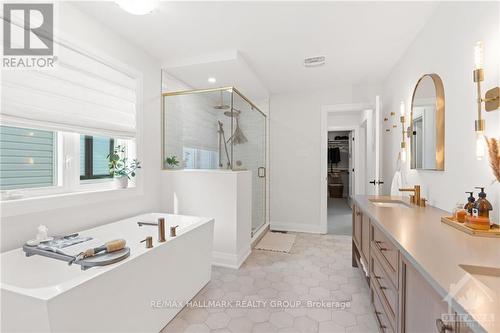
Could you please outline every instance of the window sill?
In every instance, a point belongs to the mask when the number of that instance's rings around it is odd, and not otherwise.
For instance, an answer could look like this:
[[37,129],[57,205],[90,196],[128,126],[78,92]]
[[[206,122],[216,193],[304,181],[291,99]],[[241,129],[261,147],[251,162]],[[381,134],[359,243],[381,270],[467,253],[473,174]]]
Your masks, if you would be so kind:
[[61,193],[43,196],[30,197],[0,201],[0,205],[1,217],[5,217],[21,215],[57,209],[80,206],[108,201],[126,199],[142,195],[142,189],[137,186],[130,186],[127,188],[113,188],[85,190],[72,192]]

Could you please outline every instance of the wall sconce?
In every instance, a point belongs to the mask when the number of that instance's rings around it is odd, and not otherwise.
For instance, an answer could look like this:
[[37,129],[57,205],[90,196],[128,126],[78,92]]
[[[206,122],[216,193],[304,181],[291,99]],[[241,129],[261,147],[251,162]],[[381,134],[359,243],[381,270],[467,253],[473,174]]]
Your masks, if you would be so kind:
[[402,162],[406,162],[406,141],[405,137],[408,136],[409,138],[409,128],[405,130],[405,106],[404,101],[401,101],[400,106],[400,120],[402,128],[402,138],[401,145],[400,158]]
[[477,120],[475,121],[476,143],[476,159],[481,160],[484,158],[486,149],[486,143],[484,137],[485,125],[485,121],[482,117],[482,103],[484,102],[486,112],[497,110],[500,106],[500,87],[495,87],[487,91],[484,98],[482,96],[481,87],[481,83],[484,79],[483,60],[484,53],[483,42],[477,42],[474,50],[475,68],[473,72],[473,79],[477,87]]

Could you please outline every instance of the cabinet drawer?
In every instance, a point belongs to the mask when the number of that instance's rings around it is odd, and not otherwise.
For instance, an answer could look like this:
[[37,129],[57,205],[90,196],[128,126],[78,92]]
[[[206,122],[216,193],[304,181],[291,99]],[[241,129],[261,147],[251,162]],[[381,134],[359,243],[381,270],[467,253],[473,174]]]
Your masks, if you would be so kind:
[[375,292],[375,287],[373,284],[371,290],[373,306],[374,306],[375,315],[379,329],[380,332],[389,333],[394,333],[394,331],[386,315],[380,299],[376,291]]
[[383,267],[387,273],[388,277],[392,280],[393,284],[398,288],[398,278],[399,256],[399,252],[395,246],[389,241],[377,227],[372,225],[372,240],[371,244],[373,251],[377,253],[381,259],[381,263]]
[[387,317],[391,322],[394,328],[396,325],[396,320],[398,312],[398,301],[399,297],[398,292],[393,283],[388,277],[385,271],[382,267],[378,259],[372,254],[371,260],[371,264],[372,272],[371,277],[373,282],[372,285],[376,290],[384,307]]

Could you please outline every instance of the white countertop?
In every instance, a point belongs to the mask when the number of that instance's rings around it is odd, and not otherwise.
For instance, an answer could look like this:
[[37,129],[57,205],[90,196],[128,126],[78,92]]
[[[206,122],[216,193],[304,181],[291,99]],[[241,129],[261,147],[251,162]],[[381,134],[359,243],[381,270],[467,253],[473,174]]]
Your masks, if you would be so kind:
[[[399,207],[389,208],[375,206],[369,199],[380,199],[401,200],[403,197],[373,196],[355,196],[353,199],[361,210],[368,215],[373,223],[378,226],[399,249],[402,254],[414,266],[443,298],[450,297],[453,309],[458,313],[468,313],[480,326],[472,327],[479,332],[500,332],[500,289],[492,290],[462,269],[459,265],[470,265],[500,268],[500,238],[490,238],[473,236],[465,233],[441,222],[441,216],[450,216],[450,213],[431,206],[423,207],[412,206],[408,208]],[[492,323],[492,314],[494,319]]]

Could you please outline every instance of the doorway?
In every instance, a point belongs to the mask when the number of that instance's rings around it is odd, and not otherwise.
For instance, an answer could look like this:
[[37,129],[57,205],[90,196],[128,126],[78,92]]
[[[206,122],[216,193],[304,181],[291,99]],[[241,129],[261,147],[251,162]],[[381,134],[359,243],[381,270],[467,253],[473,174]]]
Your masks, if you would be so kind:
[[[379,170],[379,128],[380,98],[376,95],[374,104],[365,103],[327,105],[321,107],[321,147],[320,216],[320,229],[322,233],[329,233],[329,210],[333,213],[337,205],[330,200],[329,206],[329,173],[328,148],[329,132],[347,132],[351,134],[350,142],[351,164],[349,171],[349,178],[348,187],[351,191],[348,195],[348,209],[340,210],[338,214],[330,214],[330,221],[334,223],[336,215],[346,215],[351,206],[351,200],[349,196],[368,194],[378,194],[378,188],[383,182],[378,178]],[[341,221],[338,230],[330,227],[330,231],[351,235],[347,229],[342,227]],[[351,216],[348,221],[351,222]]]
[[343,235],[352,235],[352,220],[351,197],[354,193],[354,184],[355,178],[353,177],[354,163],[354,158],[353,131],[328,131],[328,189],[327,224],[328,228],[327,232],[330,234]]

